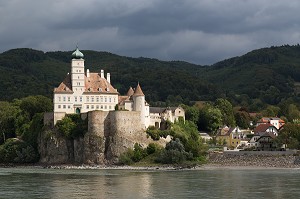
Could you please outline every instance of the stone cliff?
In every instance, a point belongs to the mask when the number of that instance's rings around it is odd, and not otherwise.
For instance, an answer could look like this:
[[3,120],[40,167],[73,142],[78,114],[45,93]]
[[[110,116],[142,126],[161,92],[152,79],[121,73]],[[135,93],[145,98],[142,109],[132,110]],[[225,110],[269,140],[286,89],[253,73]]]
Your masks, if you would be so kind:
[[[93,111],[83,116],[88,118],[88,131],[81,137],[71,140],[64,137],[57,131],[55,127],[49,128],[41,133],[39,140],[40,162],[50,164],[63,164],[67,163],[88,164],[113,164],[117,162],[119,156],[129,148],[133,148],[134,144],[138,143],[144,147],[146,147],[149,143],[154,142],[151,138],[147,138],[147,136],[140,121],[140,112],[126,111],[112,111],[108,112],[100,111]],[[165,145],[166,140],[160,140],[159,144]]]

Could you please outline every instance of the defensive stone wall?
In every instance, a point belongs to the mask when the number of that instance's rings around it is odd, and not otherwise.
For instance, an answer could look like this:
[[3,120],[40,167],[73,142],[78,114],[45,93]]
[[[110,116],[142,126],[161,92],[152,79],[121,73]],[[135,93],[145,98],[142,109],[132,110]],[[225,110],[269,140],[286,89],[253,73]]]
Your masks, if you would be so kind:
[[56,113],[52,112],[48,112],[44,114],[44,125],[48,125],[53,126],[55,125],[57,121],[63,119],[65,117],[66,113],[62,112],[58,112]]
[[[94,111],[81,115],[83,119],[88,118],[88,130],[83,137],[72,140],[68,140],[60,135],[54,128],[47,131],[47,136],[44,131],[40,137],[40,144],[41,162],[46,163],[60,163],[58,164],[67,163],[102,164],[113,164],[117,162],[119,156],[129,148],[133,148],[135,143],[139,143],[143,147],[147,147],[149,143],[154,142],[153,140],[147,137],[140,119],[140,112],[130,111],[112,111],[108,112],[100,111]],[[160,140],[157,144],[165,145],[166,140]],[[45,116],[47,120],[53,118],[50,114]]]

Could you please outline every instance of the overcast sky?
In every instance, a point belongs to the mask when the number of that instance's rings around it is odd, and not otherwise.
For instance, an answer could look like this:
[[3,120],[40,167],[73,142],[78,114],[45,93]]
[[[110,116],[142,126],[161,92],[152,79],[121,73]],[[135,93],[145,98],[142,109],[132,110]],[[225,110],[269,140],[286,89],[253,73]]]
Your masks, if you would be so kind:
[[239,56],[255,49],[286,44],[294,45],[300,42],[300,0],[166,0],[0,0],[0,52],[15,48],[21,48],[26,47],[46,51],[65,51],[74,50],[78,42],[79,49],[88,50],[105,51],[125,56],[156,58],[162,60],[180,60],[203,65],[210,64],[235,56]]

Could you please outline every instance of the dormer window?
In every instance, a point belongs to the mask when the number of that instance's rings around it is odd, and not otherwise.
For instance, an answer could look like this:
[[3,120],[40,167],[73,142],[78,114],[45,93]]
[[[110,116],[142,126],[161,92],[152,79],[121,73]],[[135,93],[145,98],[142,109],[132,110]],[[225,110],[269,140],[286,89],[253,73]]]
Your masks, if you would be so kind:
[[109,92],[109,88],[106,88],[106,91]]
[[98,88],[98,91],[101,92],[102,92],[102,88]]
[[91,91],[91,88],[88,88],[88,91]]

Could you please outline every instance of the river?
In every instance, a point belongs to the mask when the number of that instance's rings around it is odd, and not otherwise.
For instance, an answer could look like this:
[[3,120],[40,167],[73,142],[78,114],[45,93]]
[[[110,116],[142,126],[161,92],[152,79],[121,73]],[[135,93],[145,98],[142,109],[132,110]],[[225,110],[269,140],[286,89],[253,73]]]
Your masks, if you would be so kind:
[[266,198],[280,198],[296,199],[300,198],[300,169],[257,169],[241,168],[231,169],[210,168],[195,170],[141,170],[107,169],[84,170],[76,169],[47,169],[31,167],[27,168],[0,168],[0,199],[11,198],[18,199],[53,198],[58,199],[62,198],[67,199],[71,198],[86,199],[113,199],[117,198],[132,199],[155,199],[159,198],[163,199],[190,198],[245,198],[249,199]]

